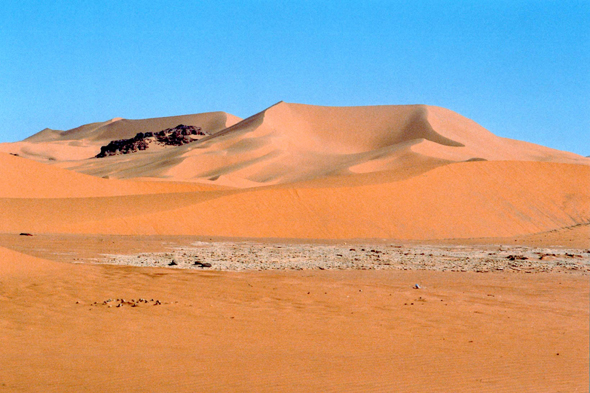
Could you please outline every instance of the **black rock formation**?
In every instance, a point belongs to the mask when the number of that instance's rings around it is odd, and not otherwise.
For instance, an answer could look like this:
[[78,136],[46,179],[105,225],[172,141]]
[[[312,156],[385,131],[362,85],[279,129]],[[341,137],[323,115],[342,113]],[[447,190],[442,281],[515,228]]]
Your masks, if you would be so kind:
[[181,125],[156,132],[137,133],[133,138],[129,139],[116,140],[112,141],[107,145],[101,147],[101,151],[95,158],[100,158],[120,154],[127,154],[148,149],[151,143],[156,143],[162,146],[179,146],[193,142],[209,134],[201,129],[200,127]]

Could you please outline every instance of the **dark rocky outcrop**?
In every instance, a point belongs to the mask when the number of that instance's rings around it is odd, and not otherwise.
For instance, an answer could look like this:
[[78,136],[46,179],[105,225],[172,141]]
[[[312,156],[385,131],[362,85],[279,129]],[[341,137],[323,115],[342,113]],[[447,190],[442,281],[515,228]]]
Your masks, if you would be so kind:
[[181,125],[156,132],[137,133],[133,138],[111,141],[107,146],[102,146],[100,152],[95,158],[100,158],[120,154],[127,154],[148,149],[151,143],[155,143],[162,146],[179,146],[193,142],[209,134],[201,129],[200,127]]

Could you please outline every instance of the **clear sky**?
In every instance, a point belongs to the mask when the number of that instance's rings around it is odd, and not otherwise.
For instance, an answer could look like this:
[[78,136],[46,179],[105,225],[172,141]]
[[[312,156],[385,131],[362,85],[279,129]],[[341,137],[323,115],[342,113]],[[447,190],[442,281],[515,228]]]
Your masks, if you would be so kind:
[[0,8],[0,141],[18,141],[46,127],[64,130],[83,124],[118,117],[137,119],[222,110],[245,118],[281,100],[298,103],[341,106],[419,103],[446,107],[472,119],[498,135],[533,142],[590,156],[590,1],[487,1],[483,0],[461,1],[205,1],[5,0]]

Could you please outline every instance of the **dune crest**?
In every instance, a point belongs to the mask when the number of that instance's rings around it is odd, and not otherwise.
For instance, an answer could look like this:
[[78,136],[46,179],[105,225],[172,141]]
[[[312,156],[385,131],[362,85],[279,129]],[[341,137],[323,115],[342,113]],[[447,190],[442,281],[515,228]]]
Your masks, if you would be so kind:
[[446,109],[421,105],[350,107],[322,107],[281,102],[257,114],[188,148],[177,158],[182,159],[164,173],[171,178],[193,181],[222,181],[240,188],[244,182],[247,186],[281,184],[324,177],[393,170],[403,170],[417,166],[446,165],[453,162],[489,160],[541,161],[590,164],[589,160],[571,153],[562,152],[536,145],[497,137],[474,122]]
[[[0,146],[14,155],[0,154],[0,174],[5,181],[0,189],[1,232],[183,235],[315,239],[381,238],[392,239],[433,239],[519,236],[590,223],[590,159],[524,142],[497,137],[473,121],[447,109],[422,105],[349,107],[324,107],[281,102],[242,121],[222,112],[157,119],[111,121],[89,124],[64,132],[45,130],[23,142]],[[153,146],[146,150],[130,149],[130,155],[113,148],[106,157],[76,159],[79,152],[92,152],[93,157],[106,143],[180,123],[201,127],[205,132],[196,140],[177,146]]]
[[55,271],[59,269],[67,270],[72,268],[67,265],[62,263],[34,257],[11,250],[4,247],[0,247],[0,278],[5,278],[9,276],[24,276],[31,277],[49,271]]

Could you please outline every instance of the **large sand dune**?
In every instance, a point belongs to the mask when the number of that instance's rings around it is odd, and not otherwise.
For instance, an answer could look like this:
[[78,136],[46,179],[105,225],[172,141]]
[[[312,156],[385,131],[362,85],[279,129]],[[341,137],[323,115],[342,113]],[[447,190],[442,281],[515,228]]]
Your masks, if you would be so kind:
[[[490,160],[543,161],[588,164],[590,159],[528,143],[497,137],[473,121],[444,108],[419,105],[351,107],[324,107],[281,102],[243,121],[222,112],[144,120],[116,120],[86,125],[64,132],[45,130],[21,142],[0,145],[0,150],[43,161],[80,172],[101,177],[130,178],[149,178],[219,184],[236,187],[250,187],[303,181],[320,177],[407,170],[411,168],[441,166],[456,162]],[[155,131],[173,126],[183,123],[204,128],[212,135],[190,144],[172,148],[147,150],[132,154],[107,157],[100,159],[92,158],[111,140],[129,138],[140,132]]]
[[[497,137],[472,121],[444,108],[421,106],[325,107],[280,103],[243,121],[222,112],[167,118],[128,121],[120,120],[87,125],[66,132],[44,131],[21,143],[54,150],[59,143],[82,143],[95,149],[101,143],[184,122],[204,127],[212,134],[191,144],[103,158],[53,160],[41,163],[0,153],[0,173],[4,181],[0,190],[1,232],[188,235],[242,237],[330,239],[365,238],[428,239],[519,236],[590,223],[590,159],[519,141]],[[22,147],[18,144],[3,144],[4,151]],[[133,180],[107,179],[82,173]]]
[[[60,197],[55,193],[36,194],[26,197],[13,186],[6,189],[0,203],[3,219],[0,223],[1,232],[138,234],[161,234],[214,236],[335,239],[358,238],[426,239],[511,236],[541,232],[590,222],[590,167],[570,164],[523,162],[470,162],[444,166],[404,180],[352,186],[324,186],[306,183],[240,190],[183,190],[181,185],[172,185],[168,193],[163,191],[164,183],[129,182],[94,178],[31,162],[32,166],[71,177],[76,185],[75,190],[64,188]],[[106,183],[97,197],[70,197],[77,189],[81,194],[93,190],[94,182]],[[11,156],[10,160],[26,161]]]

